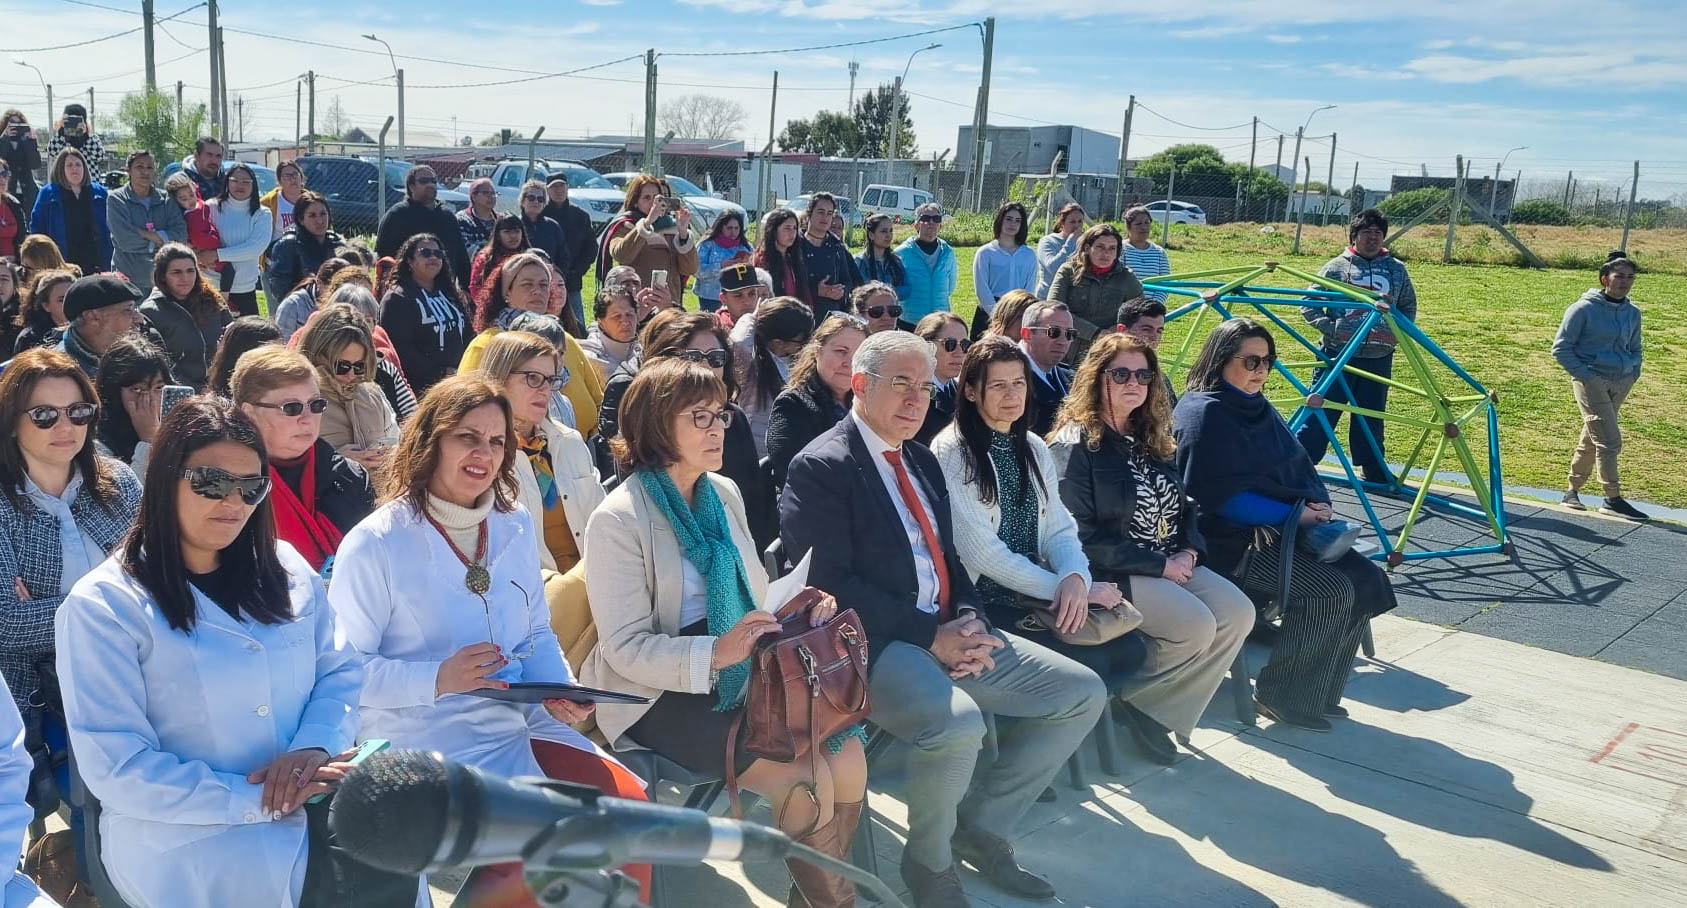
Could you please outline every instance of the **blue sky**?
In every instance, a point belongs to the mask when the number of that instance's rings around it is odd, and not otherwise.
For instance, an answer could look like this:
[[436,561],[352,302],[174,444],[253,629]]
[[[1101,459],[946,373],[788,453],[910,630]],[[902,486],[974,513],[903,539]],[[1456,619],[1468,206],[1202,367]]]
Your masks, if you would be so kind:
[[[861,41],[997,18],[990,121],[997,125],[1073,123],[1117,135],[1129,94],[1140,100],[1129,151],[1134,158],[1182,141],[1209,141],[1234,160],[1248,160],[1250,118],[1261,117],[1259,158],[1269,164],[1276,154],[1275,127],[1290,133],[1319,105],[1310,135],[1337,133],[1336,183],[1346,185],[1358,161],[1360,182],[1382,186],[1390,173],[1451,173],[1455,153],[1472,158],[1475,172],[1488,171],[1513,146],[1505,175],[1607,182],[1614,190],[1640,159],[1642,196],[1687,196],[1687,20],[1669,0],[1621,2],[1420,0],[1394,5],[1308,0],[1192,0],[1163,4],[1101,2],[1054,4],[977,0],[602,0],[484,4],[419,0],[395,4],[228,1],[220,8],[225,27],[363,49],[369,54],[228,32],[229,82],[248,99],[248,138],[293,136],[293,78],[307,68],[319,72],[319,111],[337,94],[354,123],[374,127],[395,107],[389,62],[379,46],[358,36],[373,30],[399,53],[472,65],[404,59],[410,131],[489,133],[499,125],[561,136],[630,131],[642,118],[643,65],[634,59],[577,76],[490,87],[481,83],[522,78],[522,72],[557,72],[642,54],[648,46],[668,54],[792,48]],[[777,122],[847,105],[849,61],[859,62],[858,89],[894,79],[913,50],[935,41],[944,46],[916,57],[907,80],[920,151],[926,154],[955,146],[957,126],[970,121],[982,55],[977,28],[862,46],[754,56],[663,56],[660,97],[699,92],[730,97],[746,107],[745,139],[765,142],[772,71],[780,70]],[[138,33],[71,50],[0,54],[38,65],[60,97],[94,86],[98,110],[140,84],[141,45]],[[10,26],[0,43],[13,50],[62,44],[132,28],[139,18],[53,0],[0,0]],[[160,83],[186,82],[189,101],[206,94],[203,9],[170,23],[158,39]],[[41,87],[25,67],[0,69],[0,96],[38,118],[45,113]],[[1328,145],[1308,142],[1316,177],[1328,169]],[[159,0],[160,17],[192,4]],[[127,0],[88,1],[138,10]]]

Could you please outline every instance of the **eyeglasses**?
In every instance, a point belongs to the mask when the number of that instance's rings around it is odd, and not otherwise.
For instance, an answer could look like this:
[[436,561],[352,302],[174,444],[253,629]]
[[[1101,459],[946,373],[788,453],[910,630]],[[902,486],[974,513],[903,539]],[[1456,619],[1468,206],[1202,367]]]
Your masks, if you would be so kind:
[[898,305],[881,305],[869,307],[865,313],[869,318],[876,319],[884,317],[887,313],[891,318],[900,318],[904,310],[902,306]]
[[917,220],[921,223],[941,223],[943,219],[941,215],[927,215],[925,216],[920,216]]
[[550,375],[534,370],[513,370],[511,374],[515,376],[521,376],[528,388],[536,390],[547,385],[553,390],[559,390],[567,385],[571,377],[569,371],[565,368],[558,374]]
[[547,201],[546,196],[542,194],[524,194],[520,197],[522,201],[537,202],[542,203]]
[[866,372],[871,376],[888,382],[893,391],[904,396],[917,394],[932,398],[937,396],[939,389],[938,385],[929,381],[918,382],[904,376],[899,376],[888,378],[877,373]]
[[939,338],[933,341],[934,344],[945,352],[954,353],[957,349],[964,353],[971,347],[971,339],[957,338]]
[[733,421],[733,411],[727,408],[723,408],[719,410],[697,410],[690,413],[692,425],[696,428],[702,430],[708,430],[718,423],[723,429],[730,427]]
[[415,250],[415,254],[419,257],[425,259],[443,259],[444,255],[443,251],[439,249],[430,247],[420,247]]
[[44,405],[31,408],[25,411],[32,424],[38,429],[45,430],[53,428],[59,421],[61,414],[74,426],[80,427],[89,425],[96,417],[99,409],[97,404],[86,402],[79,402],[64,408],[50,405]]
[[705,362],[712,368],[720,369],[727,365],[728,353],[723,349],[718,348],[713,350],[705,351],[694,350],[690,349],[679,351],[675,355],[691,362]]
[[1052,340],[1058,340],[1064,337],[1070,340],[1077,340],[1078,334],[1075,328],[1064,328],[1057,326],[1039,326],[1035,327],[1027,327],[1023,329],[1027,338],[1041,333]]
[[1263,368],[1268,370],[1275,365],[1277,358],[1273,353],[1268,355],[1247,355],[1236,357],[1246,371],[1253,372],[1259,371]]
[[181,477],[188,481],[191,491],[203,498],[216,501],[225,500],[230,494],[238,494],[243,504],[252,507],[262,502],[270,490],[271,481],[268,475],[239,477],[219,468],[211,466],[200,466],[182,470]]
[[319,396],[306,401],[293,400],[280,403],[251,402],[251,405],[262,408],[279,410],[285,417],[297,417],[303,414],[307,407],[312,414],[320,414],[324,412],[328,404],[327,398]]
[[334,365],[334,374],[338,376],[343,376],[351,372],[360,377],[366,375],[366,364],[362,361],[356,361],[338,360]]
[[497,194],[494,190],[487,188],[479,188],[471,191],[470,195],[487,195],[494,196]]
[[1155,378],[1157,374],[1155,370],[1146,368],[1134,370],[1126,367],[1120,367],[1104,370],[1104,374],[1108,376],[1115,385],[1128,385],[1133,378],[1137,384],[1148,387]]

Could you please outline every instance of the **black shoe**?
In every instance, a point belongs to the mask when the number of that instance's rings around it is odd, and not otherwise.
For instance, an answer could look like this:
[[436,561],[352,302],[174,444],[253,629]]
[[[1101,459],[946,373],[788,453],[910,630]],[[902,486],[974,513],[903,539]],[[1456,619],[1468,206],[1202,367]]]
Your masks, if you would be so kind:
[[1397,479],[1388,468],[1370,465],[1362,465],[1361,470],[1363,479],[1367,482],[1391,487],[1396,484]]
[[1055,889],[1049,882],[1018,865],[1011,844],[1006,840],[981,830],[958,827],[951,843],[956,859],[970,864],[993,886],[1011,895],[1035,901],[1045,901],[1055,898]]
[[940,871],[931,871],[922,866],[904,850],[900,865],[901,878],[910,891],[909,896],[914,908],[970,908],[970,903],[963,891],[955,865]]
[[1321,717],[1308,715],[1290,710],[1274,708],[1256,697],[1254,702],[1257,712],[1276,722],[1316,732],[1328,732],[1332,730],[1330,723]]
[[1565,492],[1561,498],[1560,503],[1567,508],[1578,511],[1587,511],[1586,507],[1580,499],[1577,490],[1571,489]]
[[1604,498],[1600,513],[1617,516],[1636,521],[1648,521],[1650,516],[1638,510],[1621,496]]
[[1322,715],[1327,718],[1338,718],[1343,719],[1348,718],[1350,714],[1347,709],[1339,705],[1330,705],[1323,708]]
[[1177,749],[1168,732],[1164,727],[1129,703],[1115,700],[1112,712],[1114,721],[1124,726],[1129,732],[1133,742],[1141,753],[1152,761],[1161,765],[1174,765],[1177,761]]

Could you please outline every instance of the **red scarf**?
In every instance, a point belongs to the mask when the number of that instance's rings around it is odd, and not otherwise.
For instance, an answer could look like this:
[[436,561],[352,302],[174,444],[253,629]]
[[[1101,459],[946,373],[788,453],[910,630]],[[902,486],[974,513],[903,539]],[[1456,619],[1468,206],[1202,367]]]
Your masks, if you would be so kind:
[[1088,271],[1097,278],[1101,278],[1107,275],[1114,269],[1113,264],[1104,268],[1097,266],[1092,263],[1088,263]]
[[[315,498],[316,450],[314,446],[298,461],[284,462],[272,461],[270,468],[272,487],[271,497],[276,524],[277,537],[293,545],[314,569],[320,570],[324,562],[335,553],[343,534],[326,516],[317,511]],[[283,479],[277,468],[277,462],[289,467],[303,461],[300,489],[296,492]]]
[[715,239],[715,245],[723,249],[737,249],[739,243],[744,242],[744,237],[740,236],[736,236],[729,240],[723,236],[717,236]]

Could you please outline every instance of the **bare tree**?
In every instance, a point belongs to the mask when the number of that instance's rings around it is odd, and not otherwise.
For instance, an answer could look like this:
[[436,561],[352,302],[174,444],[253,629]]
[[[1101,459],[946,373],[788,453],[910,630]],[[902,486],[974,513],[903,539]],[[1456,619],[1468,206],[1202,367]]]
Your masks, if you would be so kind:
[[710,95],[692,94],[678,97],[662,106],[658,113],[658,132],[673,131],[678,138],[727,139],[737,137],[743,128],[747,114],[743,106],[732,100]]
[[340,96],[336,94],[332,97],[323,114],[321,135],[338,138],[344,135],[351,127],[350,118],[343,106]]

